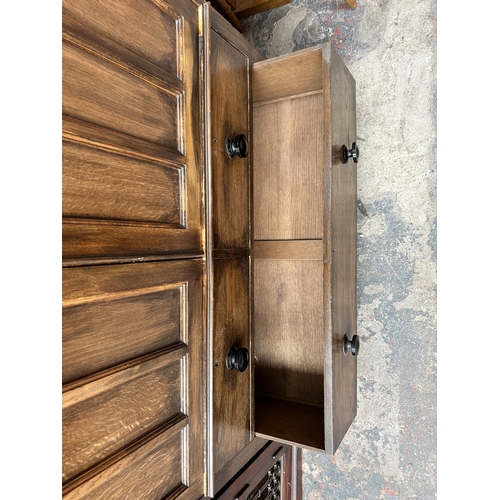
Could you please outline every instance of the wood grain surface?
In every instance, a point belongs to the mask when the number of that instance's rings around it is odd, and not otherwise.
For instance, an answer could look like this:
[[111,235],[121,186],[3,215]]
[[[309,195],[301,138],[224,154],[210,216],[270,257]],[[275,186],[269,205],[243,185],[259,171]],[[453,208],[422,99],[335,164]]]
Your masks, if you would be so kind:
[[63,141],[63,217],[76,218],[87,218],[143,222],[158,222],[181,227],[185,224],[184,189],[185,182],[184,169],[113,154],[104,151]]
[[249,58],[212,30],[210,51],[211,87],[211,132],[212,138],[211,151],[213,204],[212,209],[213,231],[213,249],[232,248],[248,248],[250,244],[250,226],[249,213],[250,195],[249,158],[229,157],[226,150],[226,140],[243,133],[248,139],[249,133]]
[[264,394],[289,400],[313,403],[317,405],[323,405],[324,354],[323,303],[323,265],[322,261],[296,260],[268,260],[256,259],[254,272],[255,300],[254,328],[255,332],[254,344],[255,362],[255,389],[257,394]]
[[200,96],[200,34],[199,15],[201,7],[191,1],[144,0],[109,3],[91,0],[63,1],[63,121],[63,207],[62,242],[63,264],[63,499],[157,499],[198,500],[204,494],[204,371],[205,350],[203,286],[204,196],[204,182]]
[[254,108],[254,238],[258,240],[323,239],[323,172],[322,153],[324,148],[322,122],[318,118],[322,113],[322,94],[315,94],[298,99],[286,100]]
[[323,86],[322,77],[322,51],[316,47],[312,49],[306,50],[255,63],[252,67],[253,93],[253,102],[257,105],[261,102],[274,100],[282,98],[291,98],[296,95],[322,90]]
[[216,472],[238,453],[250,440],[251,406],[251,367],[242,373],[226,369],[226,355],[231,347],[246,348],[251,352],[249,314],[250,307],[249,298],[249,265],[248,258],[241,259],[215,259],[214,264],[214,275],[213,370],[213,421],[214,471]]
[[[356,414],[356,357],[343,354],[343,336],[352,337],[356,331],[356,166],[351,159],[346,165],[341,162],[341,145],[350,147],[356,140],[355,117],[355,81],[330,43],[254,64],[252,72],[254,93],[254,231],[255,241],[254,324],[256,395],[256,435],[270,439],[276,439],[334,453]],[[313,418],[314,425],[306,423],[308,418]]]
[[258,396],[256,400],[256,419],[255,426],[256,436],[267,439],[276,440],[296,446],[303,447],[323,452],[325,447],[324,424],[324,413],[323,408],[315,406],[268,397]]
[[[333,423],[333,448],[329,451],[333,453],[339,445],[357,413],[357,357],[343,353],[343,338],[345,334],[351,339],[357,332],[357,289],[356,285],[357,261],[357,164],[350,160],[344,165],[335,154],[332,163],[332,271],[332,329],[333,333],[332,416],[327,421],[329,426]],[[356,141],[356,83],[338,54],[332,49],[331,54],[331,86],[330,90],[332,107],[332,151],[339,152],[343,144],[349,147]]]

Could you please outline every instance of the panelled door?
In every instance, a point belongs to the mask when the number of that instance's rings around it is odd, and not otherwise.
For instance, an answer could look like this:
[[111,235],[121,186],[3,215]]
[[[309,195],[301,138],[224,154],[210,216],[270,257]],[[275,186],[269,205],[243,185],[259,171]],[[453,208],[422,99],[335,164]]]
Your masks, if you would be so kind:
[[203,308],[204,176],[202,167],[199,74],[199,7],[194,1],[141,0],[64,0],[62,55],[63,83],[62,122],[63,155],[62,242],[63,264],[62,357],[62,491],[64,499],[182,499],[198,500],[204,493],[204,321]]

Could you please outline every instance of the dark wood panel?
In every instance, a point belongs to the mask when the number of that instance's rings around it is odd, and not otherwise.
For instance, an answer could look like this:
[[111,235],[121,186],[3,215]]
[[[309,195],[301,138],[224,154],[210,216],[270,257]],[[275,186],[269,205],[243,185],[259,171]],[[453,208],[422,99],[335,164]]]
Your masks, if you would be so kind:
[[[335,158],[332,167],[332,205],[331,209],[332,231],[332,290],[333,374],[332,400],[333,414],[328,422],[333,422],[333,447],[331,453],[335,452],[357,413],[357,357],[343,353],[343,337],[346,333],[350,339],[357,333],[357,289],[356,285],[357,263],[357,164],[351,160],[346,164],[342,164],[339,158]],[[356,140],[356,112],[355,81],[337,53],[332,49],[331,54],[332,146],[332,150],[338,152],[344,143],[350,147]]]
[[254,238],[258,240],[323,239],[323,185],[324,165],[323,161],[324,137],[322,122],[317,118],[323,114],[322,93],[296,99],[283,101],[254,108],[254,160],[253,164],[254,190]]
[[214,261],[213,350],[213,420],[214,473],[216,472],[238,453],[250,441],[251,383],[251,366],[243,373],[227,369],[225,362],[227,353],[232,346],[247,348],[251,352],[250,340],[249,295],[249,263],[248,258],[238,259],[219,259]]
[[104,151],[63,141],[63,205],[63,217],[73,217],[120,220],[142,222],[158,222],[170,224],[184,225],[184,169],[136,159],[121,155],[113,154]]
[[108,3],[91,0],[73,0],[63,5],[63,139],[73,144],[73,156],[65,148],[62,159],[78,164],[64,197],[63,243],[63,271],[73,271],[64,282],[66,317],[64,333],[79,336],[81,365],[63,388],[63,417],[66,430],[63,451],[66,478],[62,491],[66,498],[197,500],[203,495],[205,378],[206,342],[203,315],[203,268],[201,259],[157,262],[151,260],[202,256],[204,249],[204,158],[201,146],[203,119],[200,98],[200,5],[189,0],[143,0]]
[[[202,264],[201,259],[195,260],[182,260],[166,262],[157,262],[107,266],[92,266],[69,269],[63,269],[63,300],[66,305],[74,305],[91,301],[97,297],[103,298],[107,296],[114,297],[116,293],[134,295],[141,290],[150,290],[156,287],[163,288],[168,285],[193,282],[190,289],[193,293],[200,287]],[[190,311],[194,315],[197,311]]]
[[305,401],[319,405],[323,404],[324,354],[323,270],[322,261],[298,260],[268,260],[256,259],[254,266],[254,338],[255,370],[255,386],[256,394],[265,394],[298,401]]
[[106,37],[110,38],[139,55],[141,59],[147,60],[157,65],[168,73],[181,77],[183,68],[177,66],[183,60],[178,58],[178,49],[183,40],[179,38],[180,30],[178,24],[180,17],[168,4],[160,3],[156,7],[152,2],[145,0],[125,0],[118,3],[95,0],[88,0],[84,2],[75,2],[63,0],[63,12],[71,15],[74,19]]
[[[309,92],[319,91],[323,88],[322,71],[322,51],[315,48],[287,55],[256,63],[252,68],[253,90],[253,104],[263,101],[267,101]],[[284,141],[291,146],[295,143]],[[300,148],[291,148],[298,152]],[[317,116],[321,116],[318,112]]]
[[290,260],[323,260],[323,240],[279,240],[269,241],[255,240],[254,245],[253,254],[255,259],[267,259]]
[[63,140],[80,144],[105,151],[152,162],[163,165],[168,168],[186,168],[186,158],[179,153],[173,152],[163,146],[156,144],[115,131],[68,116],[62,116],[62,134]]
[[256,400],[255,427],[256,436],[267,439],[279,440],[295,446],[304,447],[321,451],[325,450],[324,429],[324,413],[323,408],[315,406],[286,401],[278,399],[258,396]]
[[[216,500],[234,500],[235,498],[248,499],[255,499],[260,498],[264,500],[271,500],[275,498],[282,500],[290,500],[290,496],[287,492],[286,483],[291,470],[285,470],[285,465],[291,465],[285,462],[286,456],[291,453],[292,447],[284,444],[267,441],[267,444],[251,458],[242,470],[224,487],[215,496]],[[273,469],[273,475],[279,477],[280,481],[280,485],[276,488],[276,483],[269,485],[275,489],[276,497],[273,497],[267,486],[269,477],[268,472]],[[277,463],[279,467],[275,467]]]
[[211,98],[211,125],[212,143],[211,148],[212,184],[213,244],[215,249],[228,248],[244,248],[250,246],[249,237],[250,181],[249,158],[229,157],[226,151],[226,140],[242,133],[248,138],[249,134],[249,59],[212,30],[210,42]]
[[174,151],[183,152],[185,130],[182,121],[183,99],[182,95],[171,89],[154,86],[102,59],[96,57],[67,43],[63,43],[62,58],[63,77],[62,94],[62,106],[63,114],[77,118],[164,146]]
[[76,219],[70,220],[64,219],[62,225],[62,235],[63,239],[62,250],[63,258],[71,258],[129,256],[174,254],[198,255],[203,252],[201,237],[199,229],[183,229],[139,224],[113,223]]
[[161,357],[89,384],[63,394],[62,434],[63,440],[63,481],[66,481],[95,465],[142,435],[161,425],[181,412],[181,360],[171,363]]
[[[163,500],[167,497],[185,491],[186,487],[183,483],[183,445],[184,431],[180,431],[173,435],[166,431],[104,470],[101,474],[77,487],[64,496],[64,500],[122,500],[127,497],[136,500]],[[201,490],[198,486],[198,495]]]
[[64,361],[62,379],[64,384],[139,357],[169,347],[185,338],[185,326],[187,310],[187,295],[184,285],[167,286],[160,290],[137,290],[136,295],[120,294],[91,297],[87,302],[67,306],[63,305],[62,326],[63,330],[62,345],[62,353]]
[[240,452],[215,474],[215,493],[219,492],[226,484],[230,482],[237,473],[260,452],[263,448],[269,444],[268,440],[261,438],[254,437]]

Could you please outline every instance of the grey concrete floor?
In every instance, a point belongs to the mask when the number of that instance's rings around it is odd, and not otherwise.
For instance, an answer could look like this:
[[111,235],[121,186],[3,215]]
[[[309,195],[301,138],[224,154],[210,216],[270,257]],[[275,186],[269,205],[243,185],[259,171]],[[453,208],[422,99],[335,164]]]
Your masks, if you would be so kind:
[[303,494],[305,500],[330,499],[430,499],[436,497],[437,442],[436,335],[437,232],[436,199],[436,2],[432,0],[360,0],[355,10],[350,10],[342,0],[295,0],[290,4],[244,20],[245,36],[269,58],[331,40],[357,82],[357,126],[361,157],[358,166],[358,329],[362,342],[358,365],[358,415],[336,454],[331,456],[304,450],[303,457]]

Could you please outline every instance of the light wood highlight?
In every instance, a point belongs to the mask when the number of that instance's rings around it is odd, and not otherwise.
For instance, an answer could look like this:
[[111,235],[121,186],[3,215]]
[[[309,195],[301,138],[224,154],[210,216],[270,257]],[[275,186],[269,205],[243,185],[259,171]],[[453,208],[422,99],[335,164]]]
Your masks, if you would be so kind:
[[323,161],[324,139],[321,117],[323,112],[322,94],[315,94],[298,99],[288,100],[254,108],[254,236],[255,240],[323,239],[323,208],[324,166]]
[[148,441],[138,448],[123,456],[117,461],[111,464],[100,473],[87,481],[80,484],[66,494],[63,498],[67,500],[122,500],[127,494],[132,498],[142,499],[161,500],[175,493],[185,491],[186,487],[183,483],[183,440],[185,431],[181,428],[185,425],[185,419],[181,423],[181,427],[173,435],[169,428],[161,434]]
[[[252,68],[253,92],[253,100],[254,104],[264,101],[282,98],[314,91],[322,90],[323,86],[322,77],[322,50],[315,50],[295,54],[256,63]],[[288,144],[298,152],[301,148],[293,146],[293,142]]]
[[108,377],[109,381],[98,381],[65,394],[63,400],[62,431],[63,441],[63,481],[67,481],[116,452],[142,435],[152,430],[181,412],[181,362],[165,363],[160,357],[145,364]]
[[263,241],[254,241],[254,251],[253,253],[254,259],[267,259],[290,260],[323,260],[323,240],[285,240]]
[[145,161],[140,161],[126,156],[110,154],[101,150],[63,142],[63,217],[70,217],[106,219],[141,222],[157,222],[184,225],[185,211],[183,205],[184,195],[184,169]]

